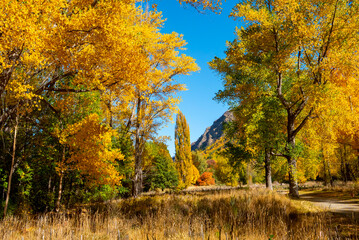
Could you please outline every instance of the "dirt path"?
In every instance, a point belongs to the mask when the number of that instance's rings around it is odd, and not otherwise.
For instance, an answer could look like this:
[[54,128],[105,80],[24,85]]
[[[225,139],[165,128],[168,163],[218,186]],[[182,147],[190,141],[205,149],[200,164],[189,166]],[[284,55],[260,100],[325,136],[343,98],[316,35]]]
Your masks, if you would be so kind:
[[321,192],[318,193],[314,192],[313,193],[309,193],[301,194],[300,199],[308,201],[331,212],[336,213],[344,214],[354,218],[359,219],[359,199],[355,198],[347,198],[343,197],[338,193],[336,197],[336,193],[332,192],[325,193]]

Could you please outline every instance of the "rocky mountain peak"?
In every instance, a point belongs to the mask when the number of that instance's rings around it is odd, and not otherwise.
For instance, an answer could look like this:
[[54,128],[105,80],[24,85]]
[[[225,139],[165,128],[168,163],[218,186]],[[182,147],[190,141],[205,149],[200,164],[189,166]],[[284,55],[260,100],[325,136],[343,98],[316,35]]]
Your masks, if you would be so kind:
[[193,151],[199,149],[204,149],[208,146],[212,144],[217,140],[223,135],[223,124],[227,122],[233,121],[234,117],[232,112],[226,111],[219,119],[215,120],[211,126],[206,128],[205,132],[199,137],[197,141],[191,144],[191,150]]

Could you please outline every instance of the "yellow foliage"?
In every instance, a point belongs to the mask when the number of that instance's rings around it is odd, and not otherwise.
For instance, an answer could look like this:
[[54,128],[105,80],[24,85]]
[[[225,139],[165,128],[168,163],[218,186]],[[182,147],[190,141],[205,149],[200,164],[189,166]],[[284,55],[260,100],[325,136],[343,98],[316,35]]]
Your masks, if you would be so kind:
[[179,173],[179,185],[182,187],[187,187],[196,182],[200,175],[198,169],[193,165],[192,158],[189,127],[185,117],[181,112],[179,112],[176,119],[175,138],[175,149],[176,147],[175,159],[176,167]]
[[195,184],[198,179],[200,176],[200,174],[197,168],[193,165],[192,165],[190,173],[191,180],[191,184]]
[[[280,119],[278,125],[286,125],[286,139],[282,140],[287,159],[291,165],[289,173],[297,175],[293,178],[305,181],[305,177],[315,177],[319,171],[320,158],[325,162],[331,161],[336,157],[332,149],[348,144],[355,148],[358,142],[358,112],[359,106],[356,92],[358,88],[358,55],[359,38],[356,30],[359,25],[359,7],[358,2],[353,2],[330,0],[326,1],[308,0],[281,0],[267,1],[246,0],[240,2],[233,10],[231,16],[245,21],[246,27],[237,30],[237,39],[230,43],[226,58],[222,61],[217,60],[212,62],[212,67],[224,72],[228,66],[245,79],[238,78],[238,97],[241,105],[248,106],[255,100],[261,99],[256,88],[261,87],[267,90],[268,96],[274,96],[280,103],[280,108],[286,111],[287,118]],[[294,142],[296,137],[300,137],[307,147],[316,154],[298,157],[298,171],[295,162],[297,157],[299,144]],[[231,83],[237,75],[233,75],[225,79],[227,85]],[[256,128],[247,126],[247,133],[256,133]],[[252,147],[247,149],[254,153],[259,150]],[[290,183],[294,190],[295,181]],[[325,153],[323,157],[318,157],[320,153]]]
[[222,137],[209,146],[204,150],[203,151],[203,155],[205,159],[209,159],[215,155],[218,154],[222,153],[225,149],[225,145],[228,141],[228,139],[224,136]]
[[229,186],[237,186],[238,184],[239,177],[239,173],[235,171],[233,171],[233,167],[229,164],[229,162],[227,158],[220,155],[215,155],[213,159],[216,161],[215,173],[216,179],[218,179],[220,182]]
[[55,133],[58,136],[61,143],[69,147],[70,151],[70,157],[64,162],[60,162],[57,167],[57,171],[67,168],[79,170],[81,174],[85,175],[90,182],[97,185],[101,184],[118,185],[121,178],[118,173],[115,167],[118,161],[123,159],[123,156],[118,149],[111,149],[112,141],[112,137],[117,133],[100,123],[98,114],[92,114],[79,122],[68,126],[61,132],[57,129]]
[[197,8],[201,7],[202,8],[204,9],[217,10],[219,9],[222,1],[220,0],[178,0],[181,4],[183,3],[192,5],[193,6]]

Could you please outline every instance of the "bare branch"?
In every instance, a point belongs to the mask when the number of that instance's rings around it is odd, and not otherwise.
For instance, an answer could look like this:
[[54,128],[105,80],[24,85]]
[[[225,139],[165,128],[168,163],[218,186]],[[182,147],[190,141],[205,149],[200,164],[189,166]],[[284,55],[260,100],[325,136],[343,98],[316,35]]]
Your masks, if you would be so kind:
[[298,107],[294,112],[294,118],[295,118],[301,113],[305,106],[308,100],[308,97],[303,100],[302,101]]
[[91,27],[91,28],[87,30],[79,29],[68,30],[67,32],[73,33],[74,32],[78,32],[89,33],[93,31],[94,30],[99,29],[101,28],[97,26],[95,27]]
[[56,84],[56,82],[67,77],[69,77],[74,76],[74,72],[67,72],[67,73],[55,76],[48,82],[43,83],[34,93],[39,95],[39,94],[46,89],[51,88]]
[[63,89],[59,88],[61,89],[57,88],[45,88],[44,91],[62,92],[67,92],[80,93],[94,91],[98,89]]
[[335,19],[338,6],[338,0],[336,2],[334,11],[331,22],[331,26],[328,34],[328,39],[326,43],[326,45],[324,49],[324,51],[322,55],[318,60],[318,63],[322,61],[322,59],[326,57],[329,47],[334,27]]
[[41,102],[48,106],[55,114],[59,119],[60,116],[60,112],[55,109],[49,102],[44,99],[41,99]]
[[294,130],[292,135],[293,135],[294,138],[298,132],[303,128],[306,123],[310,118],[314,109],[312,107],[310,111],[308,114],[302,121],[296,129]]
[[279,153],[271,152],[269,153],[273,156],[282,157],[289,158],[289,156],[285,154]]

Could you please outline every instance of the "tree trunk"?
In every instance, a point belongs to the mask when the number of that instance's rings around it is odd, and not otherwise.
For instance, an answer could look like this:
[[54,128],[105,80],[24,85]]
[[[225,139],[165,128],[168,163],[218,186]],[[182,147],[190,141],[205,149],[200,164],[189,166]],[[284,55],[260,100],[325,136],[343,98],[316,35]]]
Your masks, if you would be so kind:
[[290,196],[295,198],[299,198],[298,186],[297,177],[297,172],[296,159],[292,157],[289,156],[287,159],[289,168],[289,194]]
[[269,149],[267,147],[265,150],[265,160],[264,158],[265,166],[265,172],[266,188],[273,190],[272,184],[271,169],[271,154]]
[[345,183],[346,184],[348,180],[347,177],[348,173],[347,175],[346,169],[347,171],[346,164],[346,149],[344,144],[343,146],[343,150],[341,152],[341,171],[342,177]]
[[326,162],[323,156],[323,168],[324,176],[323,174],[324,182],[324,186],[328,186],[329,182],[328,180],[329,180],[328,174],[327,172],[327,168],[326,170],[327,166]]
[[[51,190],[51,184],[52,178],[50,175],[48,183],[48,194],[50,194]],[[48,210],[48,206],[47,204],[45,211],[47,212]]]
[[137,103],[137,117],[136,122],[135,143],[135,173],[133,181],[132,197],[138,197],[142,192],[143,173],[142,170],[142,147],[143,147],[141,143],[140,130],[141,125],[140,120],[141,122],[141,115],[140,117],[141,111],[141,100],[142,99],[138,98]]
[[[138,157],[135,157],[135,175],[133,181],[133,185],[132,196],[136,198],[137,197],[142,193],[143,172],[142,169],[142,160],[140,156],[136,156]],[[137,153],[136,155],[138,155]]]
[[252,169],[251,168],[250,164],[247,164],[247,186],[249,186],[253,185]]
[[48,193],[50,193],[51,189],[51,184],[52,178],[50,175],[48,183]]
[[60,206],[62,193],[63,179],[64,171],[61,171],[60,175],[59,186],[58,197],[56,203],[56,212],[59,212],[60,210]]
[[137,197],[142,193],[143,172],[142,169],[142,152],[140,140],[139,131],[136,130],[136,134],[135,151],[135,173],[134,177],[133,182],[132,196],[136,198]]
[[288,110],[288,119],[287,132],[288,136],[287,143],[287,153],[288,155],[286,156],[288,164],[289,170],[289,194],[290,196],[295,198],[299,198],[298,186],[297,177],[297,163],[295,158],[293,155],[293,151],[295,148],[295,129],[294,124],[295,118]]
[[333,185],[333,179],[331,174],[329,162],[327,160],[326,164],[327,162],[327,168],[328,172],[327,170],[328,174],[328,175],[331,187],[333,187],[334,183]]
[[[58,197],[56,203],[56,212],[59,212],[60,210],[60,206],[62,194],[63,183],[64,171],[65,170],[61,169],[59,182],[59,186]],[[65,161],[65,156],[66,150],[64,145],[63,149],[62,158],[62,163],[66,162]],[[64,167],[62,166],[61,166],[62,168]]]
[[322,148],[323,155],[322,153],[323,161],[324,180],[324,184],[326,187],[329,183],[330,184],[332,188],[333,186],[333,180],[331,174],[329,161],[326,161],[325,158],[324,151]]
[[324,150],[322,147],[321,152],[322,152],[321,156],[323,159],[323,172],[324,172],[323,176],[324,182],[324,186],[326,186],[330,183],[329,182],[330,177],[329,179],[330,172],[330,169],[327,169],[328,165],[327,166],[327,161],[325,159]]
[[16,117],[16,122],[14,132],[13,148],[12,157],[11,167],[8,182],[8,187],[7,191],[5,204],[4,211],[4,219],[6,216],[7,211],[10,195],[11,185],[12,181],[12,177],[14,170],[15,157],[16,149],[16,142],[17,138],[18,124],[19,118],[18,111]]

